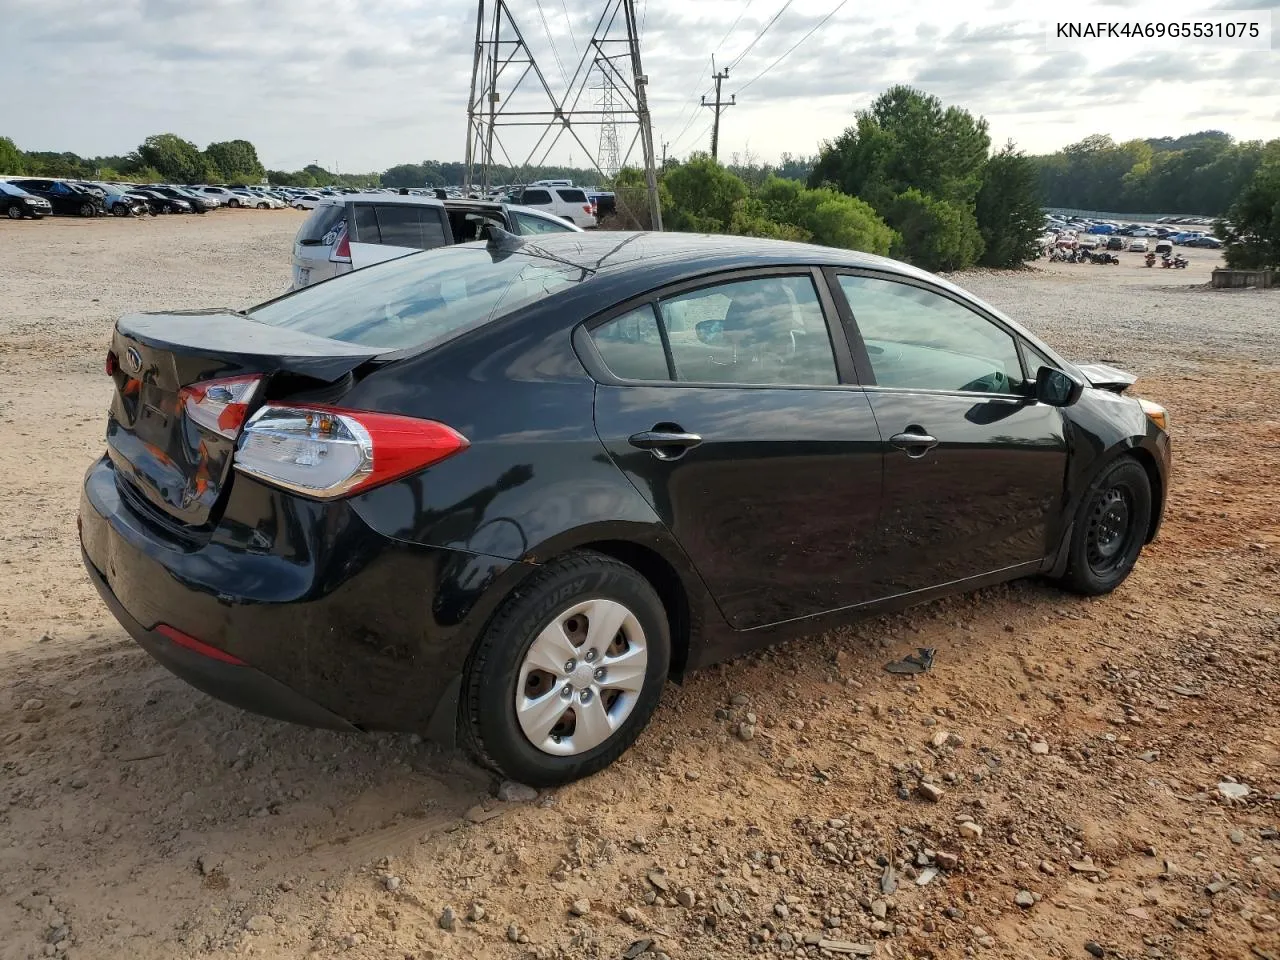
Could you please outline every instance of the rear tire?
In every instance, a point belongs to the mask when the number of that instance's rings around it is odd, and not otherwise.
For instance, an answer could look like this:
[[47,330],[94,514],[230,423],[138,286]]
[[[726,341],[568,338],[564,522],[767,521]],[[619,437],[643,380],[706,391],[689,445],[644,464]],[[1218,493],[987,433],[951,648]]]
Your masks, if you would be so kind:
[[479,762],[507,778],[539,788],[560,785],[588,776],[608,766],[636,740],[657,707],[670,664],[670,639],[666,611],[651,585],[634,569],[610,557],[585,550],[546,564],[503,603],[473,648],[464,671],[459,708],[460,739]]
[[1144,468],[1131,456],[1123,456],[1104,469],[1087,490],[1077,511],[1072,530],[1067,569],[1060,581],[1065,588],[1083,595],[1099,595],[1111,592],[1127,578],[1134,566],[1145,542],[1152,511],[1152,495],[1150,481]]

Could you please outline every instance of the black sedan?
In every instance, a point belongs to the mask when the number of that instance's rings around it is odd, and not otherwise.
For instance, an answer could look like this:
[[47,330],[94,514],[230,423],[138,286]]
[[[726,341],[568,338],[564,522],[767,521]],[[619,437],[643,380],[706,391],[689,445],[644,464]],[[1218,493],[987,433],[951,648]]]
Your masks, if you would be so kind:
[[48,201],[54,214],[91,217],[105,214],[106,208],[101,196],[60,180],[37,178],[13,178],[9,182],[30,194],[44,198]]
[[10,219],[39,219],[52,213],[51,205],[48,200],[34,195],[7,181],[0,180],[0,211]]
[[192,192],[183,191],[173,187],[161,186],[151,186],[147,188],[147,192],[161,195],[170,199],[185,202],[189,209],[181,212],[189,212],[193,211],[199,214],[204,214],[210,210],[215,209],[216,204]]
[[509,777],[538,786],[566,782],[603,768],[628,747],[651,717],[666,679],[788,635],[1010,579],[1044,574],[1079,594],[1104,594],[1122,584],[1162,519],[1171,457],[1164,409],[1126,394],[1135,378],[1108,366],[1076,366],[995,309],[928,273],[866,254],[770,241],[671,234],[549,234],[525,240],[494,229],[490,240],[411,255],[281,297],[251,310],[128,315],[117,322],[106,365],[114,385],[104,454],[85,475],[79,519],[85,566],[113,613],[143,648],[197,687],[248,709],[313,725],[458,735],[480,761]]
[[152,215],[187,213],[193,212],[193,202],[187,198],[171,196],[151,187],[133,189],[130,194],[144,198]]

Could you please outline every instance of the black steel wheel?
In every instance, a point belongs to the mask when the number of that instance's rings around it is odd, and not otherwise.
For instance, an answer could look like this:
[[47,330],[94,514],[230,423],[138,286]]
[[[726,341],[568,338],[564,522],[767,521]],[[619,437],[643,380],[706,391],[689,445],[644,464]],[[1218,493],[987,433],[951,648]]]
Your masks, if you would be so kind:
[[1147,538],[1153,506],[1150,480],[1144,468],[1130,456],[1124,456],[1107,467],[1086,492],[1078,509],[1072,531],[1068,567],[1062,579],[1063,585],[1076,592],[1088,595],[1109,593],[1123,582],[1132,570]]

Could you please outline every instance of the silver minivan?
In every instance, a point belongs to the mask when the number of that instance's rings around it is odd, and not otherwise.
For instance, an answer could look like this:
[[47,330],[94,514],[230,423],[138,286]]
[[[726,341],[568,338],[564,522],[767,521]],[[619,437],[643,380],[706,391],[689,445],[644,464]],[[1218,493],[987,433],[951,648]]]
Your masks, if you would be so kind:
[[314,208],[295,236],[292,267],[291,289],[298,289],[369,265],[424,250],[480,239],[486,223],[494,223],[511,233],[525,235],[553,232],[581,232],[579,227],[538,210],[502,203],[471,200],[444,200],[416,195],[390,194],[356,194],[325,199]]

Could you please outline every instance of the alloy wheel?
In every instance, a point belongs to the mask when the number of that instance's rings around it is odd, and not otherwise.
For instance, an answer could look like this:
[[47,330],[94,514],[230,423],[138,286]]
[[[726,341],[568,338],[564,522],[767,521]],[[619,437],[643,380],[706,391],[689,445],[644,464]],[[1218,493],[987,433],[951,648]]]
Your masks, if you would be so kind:
[[18,204],[13,204],[7,207],[7,216],[11,219],[17,220],[22,218],[23,214],[22,208]]
[[645,633],[633,611],[613,600],[594,599],[577,603],[557,615],[533,640],[521,664],[515,696],[515,712],[522,731],[533,746],[544,753],[570,757],[590,751],[609,739],[633,711],[645,683],[648,655]]

